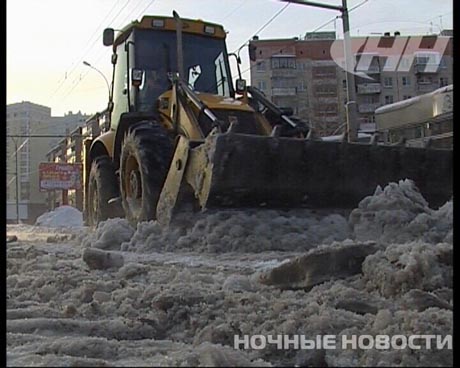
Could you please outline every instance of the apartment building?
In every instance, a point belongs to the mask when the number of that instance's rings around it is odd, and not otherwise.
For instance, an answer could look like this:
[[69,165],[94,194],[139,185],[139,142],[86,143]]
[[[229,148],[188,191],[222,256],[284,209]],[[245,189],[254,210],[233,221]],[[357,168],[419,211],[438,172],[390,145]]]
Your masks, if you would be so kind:
[[[95,138],[108,129],[108,113],[105,109],[103,112],[95,114],[88,118],[79,126],[70,132],[47,152],[46,156],[48,162],[63,163],[84,163],[83,153],[85,144],[91,144],[86,138]],[[51,210],[58,206],[65,204],[71,205],[83,212],[83,189],[78,190],[54,190],[48,191],[48,208]]]
[[39,190],[39,175],[38,168],[40,163],[47,161],[46,154],[58,138],[50,138],[49,135],[65,135],[67,129],[77,126],[86,120],[82,113],[74,114],[70,113],[62,117],[51,117],[51,108],[29,102],[25,101],[7,105],[7,176],[6,181],[7,221],[16,222],[18,215],[21,221],[33,223],[37,217],[48,209],[46,201],[46,193]]
[[[308,121],[320,136],[332,135],[343,132],[346,120],[345,106],[347,99],[342,40],[336,40],[334,32],[306,33],[305,39],[274,39],[262,40],[256,37],[250,42],[250,47],[254,49],[256,60],[251,62],[251,84],[261,90],[278,106],[292,108],[295,114]],[[452,71],[453,67],[452,36],[448,31],[443,31],[441,35],[421,36],[401,36],[397,31],[393,36],[388,33],[381,37],[352,37],[352,50],[358,73],[361,64],[366,66],[362,71],[366,75],[355,75],[359,126],[361,131],[371,131],[375,129],[374,110],[380,106],[429,92],[453,82]],[[394,58],[388,56],[395,44],[405,44],[404,55],[394,66]],[[444,42],[447,46],[439,52],[438,41]],[[342,61],[338,63],[337,55],[337,51],[342,54]]]

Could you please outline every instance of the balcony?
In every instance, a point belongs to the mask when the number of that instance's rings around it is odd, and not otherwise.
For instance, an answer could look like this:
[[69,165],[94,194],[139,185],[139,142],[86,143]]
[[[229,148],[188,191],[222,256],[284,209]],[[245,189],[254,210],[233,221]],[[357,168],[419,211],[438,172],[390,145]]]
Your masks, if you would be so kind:
[[380,74],[381,70],[380,72],[380,66],[378,65],[373,65],[369,66],[368,70],[364,72],[367,74]]
[[272,96],[294,96],[298,93],[297,92],[295,87],[281,87],[279,88],[272,88]]
[[337,78],[337,74],[335,73],[322,73],[316,72],[318,73],[313,73],[313,79],[316,80],[325,80],[323,79],[330,80],[336,80]]
[[438,52],[431,52],[425,51],[423,52],[416,52],[414,62],[414,72],[417,74],[438,73],[437,72],[442,59],[442,55]]
[[417,86],[417,91],[425,93],[431,92],[438,88],[437,84],[431,83],[418,83]]
[[297,69],[293,68],[281,68],[277,69],[272,69],[272,78],[296,78],[298,73],[297,74]]
[[358,87],[358,94],[376,94],[381,93],[382,89],[381,85],[378,83],[370,83],[366,84],[358,84],[357,89]]
[[324,95],[315,95],[313,99],[316,103],[321,104],[326,104],[324,103],[331,104],[338,104],[338,96]]
[[367,103],[362,104],[359,104],[358,107],[358,111],[361,113],[373,113],[380,105],[380,103]]
[[434,74],[438,73],[439,65],[440,64],[434,63],[420,63],[414,65],[414,72],[417,74]]

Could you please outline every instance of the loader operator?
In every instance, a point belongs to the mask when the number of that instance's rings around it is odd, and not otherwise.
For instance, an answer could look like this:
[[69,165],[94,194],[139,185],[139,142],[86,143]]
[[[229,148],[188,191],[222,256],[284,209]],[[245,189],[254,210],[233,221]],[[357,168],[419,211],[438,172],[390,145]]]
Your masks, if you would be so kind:
[[164,91],[164,86],[168,84],[166,71],[146,70],[144,73],[144,77],[142,85],[139,88],[139,107],[140,111],[154,111],[156,104],[154,103],[158,98]]

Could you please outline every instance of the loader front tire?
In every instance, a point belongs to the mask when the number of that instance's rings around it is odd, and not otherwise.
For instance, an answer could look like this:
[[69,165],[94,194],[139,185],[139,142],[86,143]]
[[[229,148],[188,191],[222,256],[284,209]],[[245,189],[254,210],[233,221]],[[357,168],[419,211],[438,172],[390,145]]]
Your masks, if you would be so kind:
[[96,226],[99,222],[104,221],[116,215],[112,210],[108,202],[111,199],[119,196],[119,192],[118,183],[114,167],[112,161],[109,156],[101,156],[94,159],[91,166],[88,182],[88,198],[86,214],[86,223],[90,226]]
[[123,207],[126,217],[131,224],[135,226],[138,222],[154,220],[156,217],[156,206],[168,172],[173,153],[173,146],[170,138],[166,130],[159,124],[146,121],[135,124],[130,128],[123,142],[120,160],[120,189]]

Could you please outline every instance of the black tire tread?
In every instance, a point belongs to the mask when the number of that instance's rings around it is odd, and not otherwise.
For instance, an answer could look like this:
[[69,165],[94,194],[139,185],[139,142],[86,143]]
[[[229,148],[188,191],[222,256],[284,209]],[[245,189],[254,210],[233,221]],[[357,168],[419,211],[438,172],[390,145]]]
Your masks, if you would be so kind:
[[[99,222],[104,221],[115,216],[116,215],[108,203],[110,199],[119,196],[119,188],[118,181],[113,163],[109,156],[104,155],[95,158],[92,163],[89,176],[88,203],[88,212],[87,217],[89,225],[97,225]],[[93,184],[93,179],[98,187],[99,199],[99,209],[95,217],[91,213],[92,209],[91,196],[90,192]]]
[[120,178],[123,174],[123,163],[125,155],[130,152],[139,158],[139,165],[141,166],[142,188],[142,210],[139,216],[132,214],[128,204],[123,193],[123,179],[120,180],[120,190],[122,194],[122,204],[127,218],[133,224],[142,221],[149,221],[155,219],[156,207],[169,167],[173,152],[172,142],[168,133],[160,124],[147,121],[142,121],[131,126],[126,136],[123,144],[120,162]]

